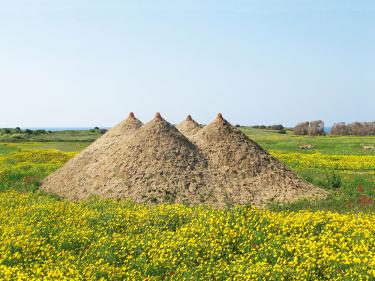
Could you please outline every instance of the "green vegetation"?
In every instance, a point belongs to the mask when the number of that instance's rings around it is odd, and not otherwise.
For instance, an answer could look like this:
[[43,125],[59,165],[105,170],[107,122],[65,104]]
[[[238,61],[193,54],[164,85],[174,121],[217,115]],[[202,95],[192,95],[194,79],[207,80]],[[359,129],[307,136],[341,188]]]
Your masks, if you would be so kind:
[[133,204],[126,201],[102,200],[94,199],[78,202],[63,200],[42,194],[22,193],[9,191],[0,193],[0,217],[2,233],[0,247],[0,280],[7,280],[197,280],[356,280],[373,280],[374,272],[374,214],[343,214],[328,212],[275,212],[243,206],[224,210],[219,210],[203,206],[188,207],[177,204],[163,204],[152,206],[144,204]]
[[95,129],[87,130],[73,130],[57,131],[33,130],[28,129],[22,130],[20,128],[10,129],[0,129],[0,142],[24,142],[28,141],[41,142],[62,142],[66,141],[70,142],[74,141],[75,142],[81,141],[86,142],[92,142],[103,134],[107,130],[96,127]]
[[[375,137],[371,136],[333,136],[329,135],[325,136],[296,136],[291,131],[287,131],[287,134],[280,134],[272,130],[264,130],[248,128],[242,128],[243,132],[247,134],[251,138],[260,144],[265,150],[275,150],[287,152],[292,152],[307,153],[320,152],[323,154],[333,154],[356,155],[375,155],[375,150],[364,150],[360,144],[375,146]],[[299,146],[305,144],[310,144],[313,146],[313,150],[301,150]]]

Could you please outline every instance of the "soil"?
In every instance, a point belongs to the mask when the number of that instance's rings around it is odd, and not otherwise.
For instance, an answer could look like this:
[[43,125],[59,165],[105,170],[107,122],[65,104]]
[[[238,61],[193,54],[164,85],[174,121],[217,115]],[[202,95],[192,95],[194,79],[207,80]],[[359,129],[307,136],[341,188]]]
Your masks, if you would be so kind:
[[261,207],[271,202],[290,202],[303,198],[321,198],[327,195],[325,191],[298,178],[296,174],[270,155],[257,144],[223,118],[221,114],[210,124],[202,128],[190,116],[176,128],[157,114],[153,120],[144,125],[131,113],[127,119],[116,126],[57,171],[45,179],[42,184],[42,189],[73,200],[84,199],[93,195],[112,198],[127,198],[137,202],[157,203],[162,202],[192,204],[207,204],[219,207],[223,207],[239,204],[251,204]]
[[188,115],[186,119],[182,122],[177,125],[176,127],[179,131],[185,135],[185,136],[190,137],[196,134],[201,128],[201,126],[190,116],[192,115]]

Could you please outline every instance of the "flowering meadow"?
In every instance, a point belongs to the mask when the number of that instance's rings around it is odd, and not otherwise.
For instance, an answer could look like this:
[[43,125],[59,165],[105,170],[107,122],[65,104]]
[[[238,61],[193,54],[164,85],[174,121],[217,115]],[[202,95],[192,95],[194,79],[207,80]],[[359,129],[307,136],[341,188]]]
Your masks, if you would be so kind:
[[241,207],[225,210],[217,210],[207,207],[187,207],[180,205],[161,205],[153,206],[93,199],[85,202],[76,203],[57,199],[46,195],[10,191],[0,193],[0,236],[0,278],[4,280],[186,280],[372,280],[375,275],[375,214],[341,214],[322,211],[274,212],[246,207]]
[[319,152],[311,153],[280,152],[278,151],[269,151],[272,155],[288,165],[301,170],[308,168],[325,169],[334,169],[340,171],[363,171],[373,173],[375,173],[375,155],[339,155],[323,154]]
[[[38,191],[41,180],[74,156],[76,152],[64,152],[50,148],[41,150],[39,143],[36,149],[15,149],[9,145],[0,149],[0,280],[230,280],[375,280],[375,217],[373,206],[374,185],[370,180],[367,185],[347,184],[331,192],[333,197],[341,206],[345,199],[352,205],[365,196],[370,211],[363,212],[359,209],[352,209],[351,205],[341,212],[331,212],[331,200],[313,211],[305,205],[303,210],[272,211],[245,206],[219,210],[205,206],[161,205],[152,206],[125,201],[103,200],[95,198],[81,202],[71,202]],[[338,172],[363,173],[366,177],[375,171],[374,155],[356,155],[288,152],[271,149],[270,153],[299,173],[314,170],[323,175],[332,169]],[[346,192],[352,197],[339,197]]]
[[35,150],[15,152],[2,155],[0,153],[0,190],[12,189],[25,190],[35,190],[43,178],[63,165],[67,161],[74,156],[77,152],[66,152],[50,149],[48,150]]

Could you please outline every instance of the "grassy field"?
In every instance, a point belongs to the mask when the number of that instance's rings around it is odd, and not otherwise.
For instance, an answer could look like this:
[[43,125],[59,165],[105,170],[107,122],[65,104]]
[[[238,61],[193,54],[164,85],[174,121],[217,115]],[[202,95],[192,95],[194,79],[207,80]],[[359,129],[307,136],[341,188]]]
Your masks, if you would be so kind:
[[[375,137],[303,137],[256,129],[243,129],[245,133],[305,179],[328,190],[330,194],[328,198],[320,201],[302,201],[292,204],[270,206],[270,210],[258,210],[247,206],[224,210],[216,210],[205,206],[191,207],[166,204],[151,206],[122,201],[92,199],[84,202],[70,202],[37,191],[42,179],[62,165],[101,134],[88,136],[87,131],[70,133],[66,132],[49,135],[50,139],[0,142],[0,234],[0,280],[115,280],[371,280],[375,274],[374,204],[375,192],[375,151],[362,149],[361,144],[375,145]],[[311,150],[300,150],[299,145],[310,144],[315,148]]]
[[26,133],[26,130],[22,131],[18,131],[14,129],[8,129],[8,133],[5,133],[5,129],[0,129],[0,142],[55,142],[67,142],[71,141],[78,142],[91,142],[101,136],[103,132],[99,129],[83,130],[74,130],[54,131],[50,131],[38,132],[38,130],[31,131],[31,133]]
[[[358,136],[333,136],[329,135],[325,136],[296,136],[291,131],[287,131],[287,134],[280,134],[276,132],[278,131],[243,128],[243,132],[247,134],[251,138],[259,143],[265,150],[275,150],[283,152],[288,152],[309,153],[320,152],[323,154],[357,155],[375,155],[375,150],[364,150],[361,146],[361,144],[375,146],[375,136],[366,136],[362,137]],[[299,145],[311,144],[315,149],[302,151],[299,147]]]

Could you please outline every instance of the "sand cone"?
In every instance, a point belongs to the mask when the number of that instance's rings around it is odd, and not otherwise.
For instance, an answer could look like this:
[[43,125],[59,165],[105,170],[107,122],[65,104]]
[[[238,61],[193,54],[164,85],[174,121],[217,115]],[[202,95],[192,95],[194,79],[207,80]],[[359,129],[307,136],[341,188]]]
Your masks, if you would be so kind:
[[179,123],[176,127],[179,131],[185,135],[185,136],[190,137],[198,132],[201,128],[201,126],[194,120],[190,114],[189,114],[183,122]]
[[[93,195],[114,198],[127,198],[139,202],[177,202],[189,204],[205,203],[220,207],[235,204],[251,204],[262,206],[273,201],[288,202],[308,197],[320,198],[326,195],[325,191],[305,182],[239,130],[235,128],[219,114],[213,122],[201,129],[197,123],[189,116],[178,126],[179,130],[161,117],[160,113],[156,113],[155,118],[144,126],[131,112],[128,118],[112,129],[53,174],[47,177],[42,184],[42,189],[70,199],[83,199]],[[192,133],[193,129],[198,131],[188,137],[188,132]]]

